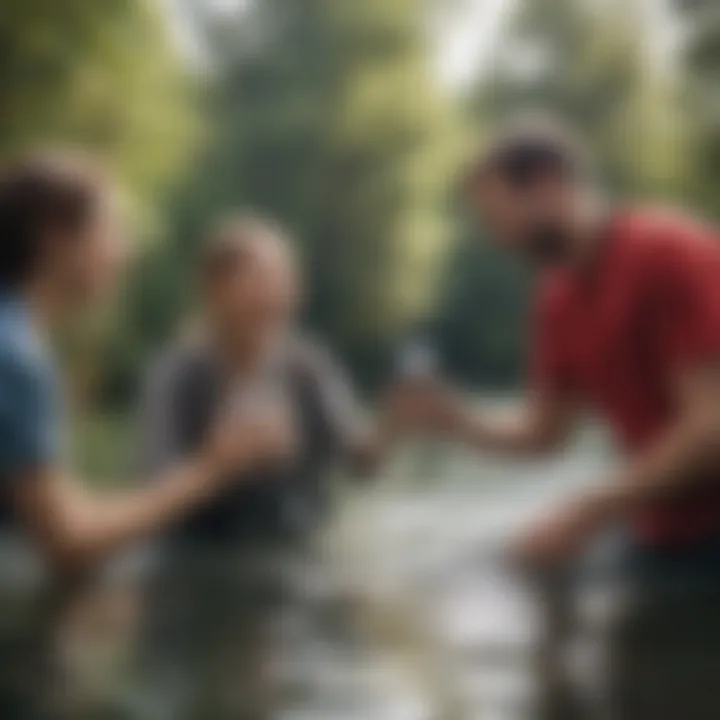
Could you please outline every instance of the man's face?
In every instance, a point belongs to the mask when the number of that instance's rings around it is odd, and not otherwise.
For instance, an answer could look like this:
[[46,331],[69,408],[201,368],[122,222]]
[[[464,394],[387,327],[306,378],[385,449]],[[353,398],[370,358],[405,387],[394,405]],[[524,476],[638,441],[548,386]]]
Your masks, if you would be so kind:
[[563,262],[571,251],[573,206],[576,201],[576,191],[567,179],[549,175],[534,180],[522,186],[513,185],[500,175],[491,173],[475,185],[472,191],[473,208],[494,239],[527,257],[533,263],[542,266],[554,265]]
[[92,307],[114,291],[117,285],[117,281],[127,259],[127,247],[121,226],[119,210],[115,198],[109,196],[102,200],[80,228],[64,237],[49,238],[48,246],[48,264],[55,279],[56,285],[60,287],[69,305],[77,309]]
[[261,356],[269,352],[284,337],[295,317],[299,296],[297,272],[293,262],[288,253],[279,246],[269,244],[251,248],[248,256],[237,266],[208,281],[206,288],[206,306],[210,319],[216,330],[224,334],[230,344],[240,348],[249,355]]

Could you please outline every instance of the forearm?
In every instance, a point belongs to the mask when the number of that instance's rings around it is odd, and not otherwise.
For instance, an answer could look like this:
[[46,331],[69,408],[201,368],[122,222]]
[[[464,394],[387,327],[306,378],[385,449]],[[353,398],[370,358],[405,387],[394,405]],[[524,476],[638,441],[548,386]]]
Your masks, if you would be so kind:
[[[442,436],[448,440],[461,443],[479,451],[515,456],[538,455],[553,451],[566,435],[544,423],[531,407],[524,406],[509,413],[500,411],[483,413],[466,406],[457,408],[454,418],[448,422]],[[377,472],[392,454],[403,438],[403,433],[392,421],[380,416],[375,422],[356,437],[348,454],[351,466],[359,474],[366,476]]]
[[566,436],[566,428],[561,428],[543,418],[532,402],[528,402],[509,411],[484,412],[466,408],[460,413],[451,438],[461,442],[477,450],[513,456],[540,455],[556,450]]
[[373,421],[358,429],[346,451],[346,461],[353,473],[363,478],[377,474],[388,460],[401,440],[401,434],[395,426],[381,415]]
[[720,422],[712,415],[685,420],[674,426],[659,439],[647,450],[623,468],[598,491],[600,503],[606,505],[606,513],[612,516],[621,516],[625,513],[650,502],[684,492],[695,484],[706,482],[709,474],[720,466]]
[[212,492],[211,472],[206,462],[198,460],[181,464],[160,476],[131,489],[109,494],[105,496],[78,490],[68,491],[63,505],[64,511],[58,521],[49,547],[55,563],[70,569],[84,568],[100,561],[111,553],[164,527],[193,507],[198,505]]

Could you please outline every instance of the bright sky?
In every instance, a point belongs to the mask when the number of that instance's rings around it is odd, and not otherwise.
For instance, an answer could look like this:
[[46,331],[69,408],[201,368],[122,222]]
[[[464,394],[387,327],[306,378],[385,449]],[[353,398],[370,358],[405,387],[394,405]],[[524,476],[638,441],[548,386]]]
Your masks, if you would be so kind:
[[[451,88],[461,88],[471,80],[477,68],[481,66],[492,46],[492,41],[504,14],[512,4],[512,0],[449,0],[433,22],[436,33],[436,65],[439,78]],[[197,50],[190,25],[187,20],[187,12],[182,9],[187,0],[162,0],[174,24],[176,36],[181,47],[192,56],[196,56]],[[221,11],[230,12],[251,0],[203,0]]]
[[446,84],[454,88],[461,88],[472,80],[477,70],[482,67],[493,47],[493,41],[496,36],[500,24],[512,6],[512,0],[455,0],[449,4],[444,18],[441,16],[437,24],[437,68],[440,79]]

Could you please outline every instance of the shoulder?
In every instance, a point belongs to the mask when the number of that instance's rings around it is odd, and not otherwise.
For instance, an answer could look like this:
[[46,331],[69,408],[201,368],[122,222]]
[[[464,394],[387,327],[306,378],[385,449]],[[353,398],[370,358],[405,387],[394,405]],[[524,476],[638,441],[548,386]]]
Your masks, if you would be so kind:
[[287,357],[292,367],[307,372],[315,374],[339,364],[338,358],[327,342],[320,338],[309,333],[299,333],[290,338],[287,345]]
[[192,336],[192,338],[184,337],[171,342],[157,354],[150,364],[146,376],[146,391],[160,393],[176,392],[186,385],[195,382],[198,377],[206,375],[211,364],[211,357],[205,342],[201,338]]
[[3,394],[27,395],[35,392],[46,393],[55,385],[55,371],[39,339],[0,309],[0,384]]
[[650,280],[681,275],[704,267],[720,270],[720,237],[715,229],[685,213],[666,209],[646,208],[628,212],[621,221],[620,230],[624,237],[625,257],[636,273]]
[[34,343],[11,330],[5,329],[0,321],[0,426],[3,439],[0,445],[0,461],[5,469],[27,459],[48,458],[57,456],[57,426],[60,390],[55,371],[48,359]]
[[303,334],[293,337],[287,346],[288,350],[286,356],[289,368],[294,377],[315,387],[321,389],[340,385],[349,387],[350,383],[348,375],[343,363],[338,354],[332,350],[329,344],[320,338],[309,334]]

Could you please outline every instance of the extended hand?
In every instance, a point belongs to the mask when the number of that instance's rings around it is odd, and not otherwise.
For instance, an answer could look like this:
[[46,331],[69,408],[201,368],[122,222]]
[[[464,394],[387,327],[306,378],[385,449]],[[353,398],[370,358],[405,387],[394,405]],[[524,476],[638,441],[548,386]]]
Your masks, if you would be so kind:
[[606,518],[604,497],[600,494],[580,498],[526,529],[511,545],[512,558],[524,566],[532,568],[552,566],[566,561],[582,551],[587,543],[602,527]]
[[457,435],[466,417],[464,408],[456,393],[439,379],[428,377],[427,378],[399,381],[391,390],[386,401],[385,414],[389,422],[405,432],[415,432],[440,436]]

